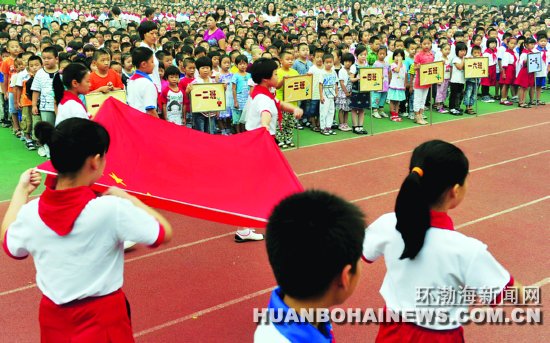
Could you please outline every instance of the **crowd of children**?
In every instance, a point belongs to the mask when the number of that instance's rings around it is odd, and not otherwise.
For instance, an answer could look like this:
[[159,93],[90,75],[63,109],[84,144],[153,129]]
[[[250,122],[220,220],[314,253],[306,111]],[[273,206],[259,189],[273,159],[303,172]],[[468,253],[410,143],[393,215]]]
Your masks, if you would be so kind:
[[[278,65],[279,82],[273,90],[279,100],[283,100],[283,83],[287,77],[309,74],[313,76],[312,99],[297,103],[304,111],[303,120],[296,120],[291,113],[283,113],[276,135],[280,148],[294,147],[295,129],[309,128],[324,135],[336,135],[336,129],[365,135],[364,122],[365,114],[377,119],[388,118],[396,123],[408,118],[421,125],[426,124],[425,109],[432,105],[441,114],[474,114],[479,89],[484,103],[499,100],[502,105],[509,106],[516,102],[522,108],[545,104],[540,97],[545,88],[550,64],[547,48],[550,15],[547,8],[538,4],[524,6],[519,3],[501,8],[458,4],[414,2],[400,5],[340,1],[335,4],[262,2],[255,4],[237,3],[226,9],[223,1],[194,8],[153,2],[153,8],[78,4],[71,12],[62,0],[56,5],[38,5],[22,3],[15,7],[6,5],[0,19],[3,126],[12,128],[31,151],[38,147],[32,133],[33,122],[45,121],[55,124],[59,103],[54,95],[53,83],[71,63],[80,63],[90,69],[89,87],[80,87],[76,94],[82,101],[86,92],[109,92],[125,89],[129,105],[145,113],[208,133],[228,135],[244,131],[246,107],[254,83],[249,74],[252,63],[262,57],[274,59]],[[220,112],[194,113],[189,98],[194,83],[224,83],[226,91],[226,108]],[[359,91],[359,68],[374,67],[383,69],[382,91],[368,93]],[[444,80],[438,85],[420,85],[418,73],[421,63],[444,61]],[[465,78],[464,68],[467,57],[487,57],[489,62],[488,78],[479,79]],[[528,73],[527,55],[540,52],[542,64],[538,72]],[[39,154],[47,157],[47,147],[38,146]],[[384,110],[389,103],[389,116]]]

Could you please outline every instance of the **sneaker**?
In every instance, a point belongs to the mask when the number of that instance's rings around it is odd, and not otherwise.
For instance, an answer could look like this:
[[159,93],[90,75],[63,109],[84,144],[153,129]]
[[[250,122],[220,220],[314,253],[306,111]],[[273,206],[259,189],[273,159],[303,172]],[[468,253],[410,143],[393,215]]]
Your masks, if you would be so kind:
[[286,145],[288,145],[290,147],[295,147],[295,144],[291,141],[286,141]]
[[378,113],[381,117],[385,118],[389,118],[389,116],[383,111],[379,111]]
[[348,132],[352,130],[353,129],[349,127],[348,124],[342,124],[342,127],[340,129],[341,131]]
[[482,97],[481,101],[485,103],[494,103],[495,101],[495,100],[488,96],[483,96],[485,97]]
[[24,134],[22,132],[19,138],[20,141],[26,142],[27,139],[26,138]]
[[375,110],[372,114],[372,117],[378,119],[382,119],[382,118],[378,112],[376,111]]
[[255,231],[256,230],[243,228],[245,230],[240,230],[236,231],[236,233],[234,237],[235,242],[240,243],[254,241],[260,241],[264,239],[264,235],[255,233]]
[[413,120],[415,120],[415,114],[413,113],[409,113],[408,118],[408,119]]
[[333,130],[338,128],[338,124],[334,123],[331,125],[331,129]]
[[5,122],[1,124],[2,128],[11,128],[12,126],[11,122]]
[[450,112],[442,107],[438,110],[438,113],[443,114],[449,113]]
[[519,102],[518,97],[519,96],[514,96],[509,100],[513,103],[517,103]]
[[512,102],[508,100],[503,100],[505,101],[500,101],[500,105],[511,106],[514,104]]
[[391,121],[396,122],[401,122],[402,120],[403,119],[398,116],[392,116],[391,119]]
[[30,151],[36,150],[36,147],[33,141],[31,139],[30,141],[26,141],[25,146],[26,144],[27,149]]
[[41,157],[46,157],[46,151],[44,147],[45,146],[40,146],[37,151],[38,155]]
[[300,122],[296,122],[295,128],[298,130],[303,130],[304,128],[305,127],[301,125]]
[[329,131],[330,136],[331,135],[336,135],[337,133],[331,129]]
[[321,133],[322,134],[328,136],[330,135],[330,129],[326,128],[322,130]]

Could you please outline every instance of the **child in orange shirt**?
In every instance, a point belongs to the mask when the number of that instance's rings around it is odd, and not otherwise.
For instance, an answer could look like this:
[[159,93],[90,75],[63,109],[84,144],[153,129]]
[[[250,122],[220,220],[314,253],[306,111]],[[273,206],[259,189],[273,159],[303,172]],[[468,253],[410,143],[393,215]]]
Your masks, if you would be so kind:
[[92,64],[95,66],[90,76],[90,92],[98,92],[107,93],[111,91],[125,89],[120,75],[110,68],[111,56],[105,49],[99,49],[94,52]]
[[15,106],[15,96],[13,88],[11,86],[11,78],[14,77],[17,72],[14,63],[18,55],[20,50],[20,46],[17,40],[10,39],[7,43],[7,51],[9,55],[2,63],[0,72],[2,72],[4,76],[4,81],[2,84],[2,89],[4,97],[5,104],[8,104],[8,111],[11,116],[14,134],[16,134],[19,138],[20,132],[19,121],[18,119],[17,110]]

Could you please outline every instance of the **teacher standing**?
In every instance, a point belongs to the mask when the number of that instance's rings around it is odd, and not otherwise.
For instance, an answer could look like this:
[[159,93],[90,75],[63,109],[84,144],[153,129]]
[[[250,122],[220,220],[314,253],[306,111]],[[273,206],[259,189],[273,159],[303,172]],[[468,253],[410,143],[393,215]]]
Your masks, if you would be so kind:
[[217,14],[208,14],[206,18],[206,24],[207,28],[204,33],[203,37],[204,41],[207,41],[211,47],[214,46],[219,46],[220,50],[226,51],[227,46],[226,41],[226,35],[221,29],[217,27]]

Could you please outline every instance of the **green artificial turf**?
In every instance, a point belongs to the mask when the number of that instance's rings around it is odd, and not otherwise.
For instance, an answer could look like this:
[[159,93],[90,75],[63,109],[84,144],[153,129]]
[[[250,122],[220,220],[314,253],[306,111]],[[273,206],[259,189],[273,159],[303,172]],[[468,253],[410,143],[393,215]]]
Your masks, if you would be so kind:
[[[12,129],[0,128],[0,201],[9,199],[21,173],[28,168],[34,167],[47,159],[38,156],[36,151],[28,151],[25,146],[24,142],[17,139],[12,133]],[[295,136],[295,143],[299,143],[299,147],[301,147],[346,139],[360,137],[350,132],[343,132],[336,130],[337,135],[331,136],[324,136],[307,128],[299,132],[299,142]],[[404,119],[399,123],[392,122],[388,119],[372,119],[373,129],[374,134],[378,134],[389,131],[413,127],[418,126],[408,119]],[[479,115],[483,115],[518,108],[515,106],[503,106],[496,103],[484,103],[478,101],[478,111]],[[453,120],[463,119],[470,119],[475,120],[474,116],[465,115],[461,116],[455,116],[448,114],[440,114],[434,111],[432,117],[434,123]],[[540,109],[550,110],[550,91],[544,91],[541,99],[549,104]],[[371,132],[370,127],[369,118],[365,117],[365,129]],[[384,112],[389,113],[388,104]],[[35,193],[39,194],[41,188]],[[429,117],[429,111],[425,114]]]

